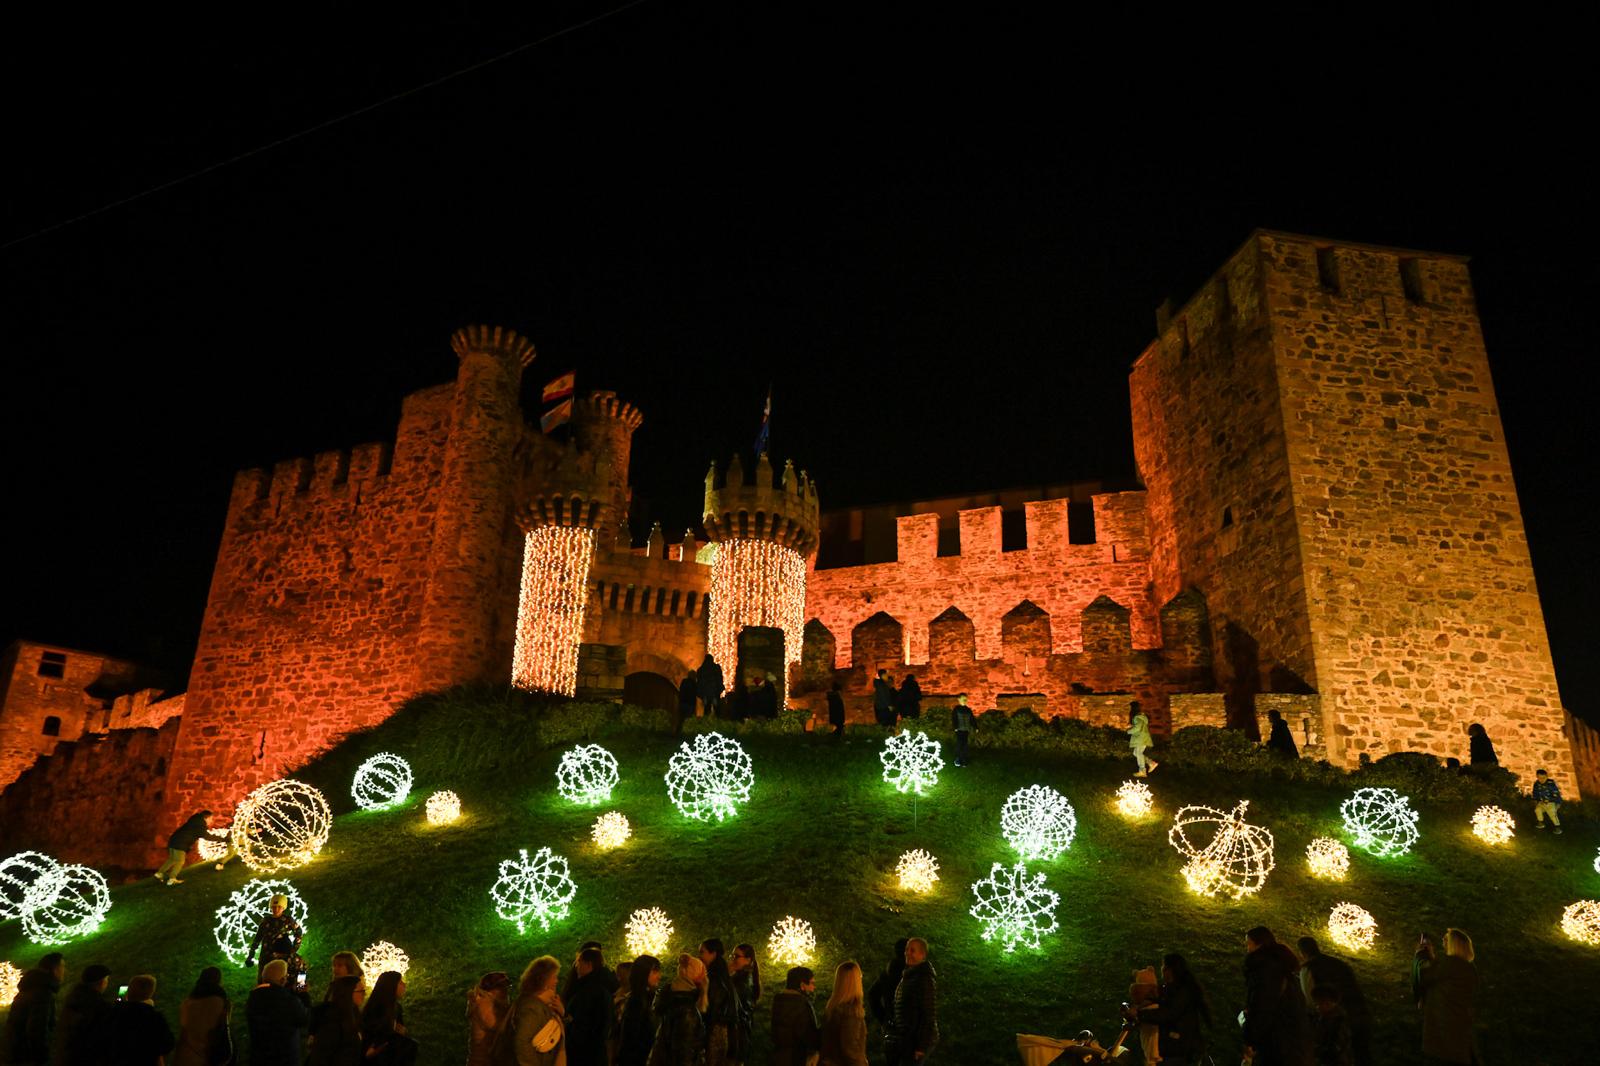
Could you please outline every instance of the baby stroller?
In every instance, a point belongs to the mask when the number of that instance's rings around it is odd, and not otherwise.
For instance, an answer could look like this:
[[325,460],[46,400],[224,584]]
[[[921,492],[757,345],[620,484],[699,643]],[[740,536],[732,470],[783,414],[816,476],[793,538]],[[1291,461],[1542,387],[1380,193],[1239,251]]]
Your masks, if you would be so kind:
[[1123,1044],[1132,1027],[1124,1024],[1110,1047],[1100,1046],[1091,1030],[1083,1030],[1074,1039],[1066,1040],[1031,1034],[1017,1034],[1017,1047],[1024,1066],[1083,1066],[1091,1064],[1120,1062],[1129,1053]]

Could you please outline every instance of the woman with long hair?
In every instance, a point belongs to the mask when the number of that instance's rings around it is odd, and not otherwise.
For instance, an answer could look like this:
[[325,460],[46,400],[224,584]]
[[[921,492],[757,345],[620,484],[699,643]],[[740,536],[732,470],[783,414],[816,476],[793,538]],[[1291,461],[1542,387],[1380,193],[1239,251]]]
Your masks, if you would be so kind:
[[706,1053],[706,1066],[727,1066],[733,1060],[730,1051],[738,1021],[738,1003],[725,954],[725,948],[720,938],[709,938],[699,945],[699,961],[705,965],[707,974],[707,1003],[703,1010],[707,1030]]
[[359,1066],[363,1061],[363,1043],[361,1033],[361,1012],[365,999],[360,977],[346,975],[334,978],[329,985],[325,1001],[313,1008],[310,1019],[311,1048],[306,1066]]
[[1245,933],[1246,953],[1243,967],[1246,985],[1246,1003],[1243,1037],[1256,1062],[1266,1066],[1282,1063],[1299,1063],[1311,1054],[1312,1044],[1309,1015],[1298,978],[1299,960],[1266,926],[1256,926]]
[[552,1066],[565,1059],[564,1046],[565,1037],[564,1022],[565,1008],[557,992],[560,964],[554,957],[546,955],[532,960],[521,975],[516,1000],[510,1010],[510,1022],[496,1039],[512,1039],[518,1066]]
[[400,972],[391,970],[381,973],[367,998],[362,1012],[360,1025],[363,1044],[363,1059],[371,1066],[408,1066],[416,1060],[418,1045],[407,1033],[401,1002],[406,987]]
[[831,994],[824,1008],[819,1066],[868,1066],[863,980],[860,966],[855,961],[845,961],[836,967]]
[[729,958],[729,966],[737,1009],[736,1023],[730,1034],[729,1058],[732,1063],[743,1064],[749,1057],[756,1004],[761,998],[761,981],[754,946],[747,943],[739,943]]
[[502,971],[494,971],[484,975],[468,993],[466,1013],[469,1024],[469,1047],[468,1066],[491,1066],[493,1041],[509,1010],[509,975]]
[[1126,1013],[1129,1020],[1159,1026],[1161,1062],[1174,1066],[1197,1066],[1205,1050],[1203,1029],[1211,1023],[1209,1003],[1204,989],[1192,973],[1184,956],[1178,953],[1167,953],[1162,959],[1160,996],[1158,1001]]
[[653,1009],[659,1023],[647,1066],[703,1066],[706,1029],[702,1016],[708,1003],[706,966],[697,958],[686,953],[678,957],[676,974],[670,985],[658,991]]
[[1413,962],[1413,993],[1423,1015],[1422,1052],[1425,1061],[1444,1063],[1470,1063],[1476,1061],[1475,1016],[1474,1002],[1478,979],[1474,963],[1475,949],[1469,936],[1458,928],[1449,928],[1443,936],[1444,957],[1437,957],[1432,943],[1425,933],[1420,939]]
[[222,984],[222,971],[216,967],[206,967],[201,972],[189,996],[181,1003],[179,1008],[180,1030],[178,1041],[173,1053],[173,1066],[223,1066],[234,1061],[231,1037],[231,1004]]
[[661,963],[651,955],[640,955],[634,960],[628,974],[628,984],[619,1019],[619,1040],[615,1066],[647,1066],[655,1036],[657,1023],[652,1004],[661,975]]

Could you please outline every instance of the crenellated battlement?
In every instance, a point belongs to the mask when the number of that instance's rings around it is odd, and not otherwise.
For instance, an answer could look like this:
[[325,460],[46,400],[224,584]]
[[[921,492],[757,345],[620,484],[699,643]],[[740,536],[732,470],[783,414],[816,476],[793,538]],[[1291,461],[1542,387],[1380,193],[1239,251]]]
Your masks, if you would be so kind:
[[729,462],[725,476],[719,481],[715,462],[706,474],[703,521],[711,541],[756,539],[767,540],[790,547],[809,559],[817,551],[820,514],[816,486],[803,471],[797,475],[791,461],[785,463],[782,480],[775,487],[770,463],[764,453],[758,457],[752,479],[747,483],[740,458],[736,454]]
[[526,368],[534,360],[536,353],[534,344],[513,330],[505,327],[473,324],[458,329],[451,337],[451,346],[459,358],[464,360],[471,354],[485,354],[498,357],[519,368]]

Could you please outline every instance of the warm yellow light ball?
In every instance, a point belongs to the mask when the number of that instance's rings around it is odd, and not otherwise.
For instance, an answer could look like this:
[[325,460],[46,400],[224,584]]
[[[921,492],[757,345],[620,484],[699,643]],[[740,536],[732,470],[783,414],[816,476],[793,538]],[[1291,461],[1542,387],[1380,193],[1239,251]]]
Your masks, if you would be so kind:
[[897,864],[896,871],[900,887],[913,892],[924,893],[931,891],[938,879],[939,863],[931,854],[921,849],[914,849],[903,854]]
[[1153,795],[1147,784],[1141,781],[1125,781],[1116,791],[1115,796],[1116,808],[1121,815],[1127,818],[1141,818],[1151,813],[1153,806]]
[[1333,908],[1328,919],[1328,929],[1331,940],[1348,950],[1355,951],[1370,949],[1377,934],[1377,924],[1371,914],[1357,905],[1350,903],[1340,903]]
[[6,961],[0,961],[0,1006],[9,1006],[15,998],[23,971]]
[[812,960],[816,946],[815,935],[810,924],[802,919],[786,916],[775,925],[769,938],[768,951],[772,959],[780,965],[793,966],[808,964]]
[[1600,901],[1584,900],[1572,904],[1564,909],[1561,924],[1563,932],[1571,939],[1589,945],[1600,946]]
[[1332,880],[1344,880],[1350,864],[1348,848],[1341,842],[1328,837],[1319,837],[1310,842],[1306,850],[1308,866],[1312,875],[1318,878]]
[[1510,813],[1497,806],[1480,806],[1472,817],[1472,833],[1481,840],[1491,845],[1501,845],[1509,842],[1514,838],[1515,822]]
[[370,946],[361,954],[362,971],[375,981],[376,976],[388,971],[395,971],[404,977],[409,967],[409,957],[401,948],[387,941],[378,941]]
[[201,837],[197,842],[198,855],[203,862],[215,862],[223,858],[229,850],[229,843]]
[[634,910],[625,926],[625,940],[629,953],[635,956],[646,954],[659,958],[666,957],[674,929],[673,924],[666,914],[657,907]]
[[592,838],[597,846],[603,849],[610,849],[622,846],[631,837],[631,827],[626,817],[619,812],[609,812],[599,817],[592,828]]
[[461,806],[459,798],[453,791],[437,791],[430,795],[426,802],[425,809],[427,820],[430,825],[442,825],[451,823],[459,819],[461,814]]

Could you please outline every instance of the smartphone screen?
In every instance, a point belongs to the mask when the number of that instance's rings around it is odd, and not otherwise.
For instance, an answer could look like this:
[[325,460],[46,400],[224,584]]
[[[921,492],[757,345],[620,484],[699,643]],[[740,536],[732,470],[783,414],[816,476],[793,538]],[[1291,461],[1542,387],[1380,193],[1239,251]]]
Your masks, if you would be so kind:
[[119,998],[125,998],[129,988],[128,984],[119,986],[117,994]]
[[306,988],[307,984],[307,973],[300,973],[296,975],[296,988],[302,990]]

